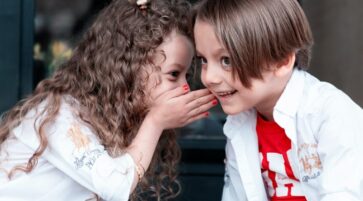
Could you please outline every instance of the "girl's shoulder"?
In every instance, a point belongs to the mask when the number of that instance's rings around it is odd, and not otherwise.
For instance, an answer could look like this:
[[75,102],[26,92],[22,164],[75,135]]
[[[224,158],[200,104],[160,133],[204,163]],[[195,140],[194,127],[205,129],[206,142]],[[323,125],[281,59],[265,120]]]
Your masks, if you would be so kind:
[[64,95],[61,100],[61,101],[59,109],[59,113],[58,118],[66,118],[74,120],[78,118],[80,109],[80,105],[78,101],[76,99],[69,95]]
[[38,137],[40,130],[43,130],[47,136],[51,138],[55,135],[73,136],[82,134],[86,134],[92,137],[96,136],[91,126],[81,119],[79,113],[79,103],[73,98],[69,96],[63,96],[59,104],[59,108],[57,112],[52,111],[54,106],[50,101],[46,99],[31,110],[27,113],[18,126],[12,129],[12,133],[19,139],[30,146],[35,149],[39,145],[39,141]]
[[78,121],[79,117],[78,118],[79,110],[79,105],[77,100],[70,96],[66,95],[67,96],[62,96],[58,106],[60,106],[56,112],[55,108],[56,108],[55,104],[51,102],[49,98],[46,99],[31,109],[22,119],[18,127],[34,127],[35,129],[39,128],[41,124],[45,121],[47,121],[51,127],[57,126],[54,124],[59,124],[60,122],[67,123]]

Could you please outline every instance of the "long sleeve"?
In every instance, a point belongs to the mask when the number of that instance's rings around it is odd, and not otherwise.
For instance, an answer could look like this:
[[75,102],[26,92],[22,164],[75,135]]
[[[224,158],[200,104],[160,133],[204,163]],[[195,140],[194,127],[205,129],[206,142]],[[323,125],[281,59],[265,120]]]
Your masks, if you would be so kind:
[[[126,153],[117,158],[112,158],[107,152],[104,147],[99,141],[94,132],[84,123],[75,117],[70,106],[64,103],[61,108],[58,116],[54,122],[47,126],[46,131],[48,139],[48,147],[41,157],[45,158],[49,162],[65,174],[81,185],[93,192],[105,200],[128,200],[135,173],[134,170],[135,165],[131,156]],[[39,124],[32,116],[23,122],[18,128],[13,131],[18,140],[25,144],[31,149],[36,150],[40,144],[34,128]]]
[[236,200],[243,201],[247,201],[246,193],[241,180],[240,175],[238,171],[237,163],[236,159],[230,140],[227,141],[226,149],[226,153],[225,168],[224,185],[223,190],[222,201],[231,201]]
[[317,150],[319,154],[323,169],[322,173],[319,180],[319,185],[320,200],[325,201],[344,200],[355,201],[362,200],[363,196],[363,164],[362,160],[363,152],[363,111],[345,95],[339,95],[331,98],[326,102],[322,111],[316,119],[314,128],[316,131],[316,137],[318,142],[318,146]]

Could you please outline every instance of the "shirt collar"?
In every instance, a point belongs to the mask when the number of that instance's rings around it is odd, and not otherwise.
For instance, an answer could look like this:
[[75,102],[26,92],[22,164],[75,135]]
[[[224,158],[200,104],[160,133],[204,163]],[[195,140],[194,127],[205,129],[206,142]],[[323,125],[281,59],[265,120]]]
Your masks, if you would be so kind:
[[[281,114],[287,115],[292,118],[295,116],[302,98],[301,98],[303,93],[304,83],[305,71],[296,69],[294,69],[292,75],[285,88],[281,96],[277,102],[274,108],[274,118],[282,116],[276,116],[276,113]],[[250,110],[234,115],[229,115],[223,128],[224,133],[227,137],[231,139],[236,134],[244,127],[242,126],[248,126],[255,125],[257,115],[255,109],[250,109]]]
[[256,119],[256,111],[253,109],[251,109],[244,112],[239,113],[235,115],[228,115],[227,118],[226,122],[224,125],[223,129],[224,133],[228,138],[232,139],[234,135],[238,133],[242,130],[244,126],[250,126],[250,124],[248,123],[252,123],[254,122],[247,122],[252,120],[255,121]]
[[305,71],[297,69],[294,69],[292,75],[285,88],[282,94],[278,100],[274,108],[274,118],[276,114],[276,112],[280,113],[293,117],[295,116],[299,106],[302,100],[302,96],[303,92],[304,84]]

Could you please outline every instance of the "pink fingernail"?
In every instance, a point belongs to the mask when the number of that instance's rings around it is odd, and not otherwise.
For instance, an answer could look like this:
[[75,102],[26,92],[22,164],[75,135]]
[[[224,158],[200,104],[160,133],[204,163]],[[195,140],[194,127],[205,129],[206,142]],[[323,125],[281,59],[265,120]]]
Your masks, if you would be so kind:
[[212,102],[212,105],[217,105],[218,103],[218,102],[215,98]]
[[189,91],[189,87],[188,84],[187,84],[183,85],[184,92],[185,91]]

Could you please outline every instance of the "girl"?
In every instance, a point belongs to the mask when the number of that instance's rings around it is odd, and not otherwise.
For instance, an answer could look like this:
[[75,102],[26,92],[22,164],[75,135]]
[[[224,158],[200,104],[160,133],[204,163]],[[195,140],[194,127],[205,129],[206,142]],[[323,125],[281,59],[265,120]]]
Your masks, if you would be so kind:
[[194,33],[197,53],[202,67],[201,79],[204,84],[219,100],[224,111],[229,115],[223,131],[227,137],[226,154],[226,175],[222,200],[238,201],[249,200],[260,201],[267,200],[280,201],[284,200],[295,201],[326,201],[345,200],[354,201],[363,200],[363,110],[342,92],[330,84],[318,80],[302,69],[308,67],[309,53],[313,41],[308,22],[297,0],[204,0],[197,6]]
[[57,70],[52,77],[41,82],[31,96],[20,103],[3,117],[0,127],[0,200],[86,200],[92,198],[107,200],[129,200],[129,195],[139,186],[134,199],[141,195],[153,196],[164,200],[176,195],[176,179],[175,166],[180,154],[177,147],[175,135],[167,129],[183,126],[208,115],[207,110],[217,103],[208,90],[190,92],[185,78],[194,54],[191,38],[189,3],[183,0],[165,1],[167,0],[139,1],[114,0],[108,7],[103,10],[76,49],[71,59]]

